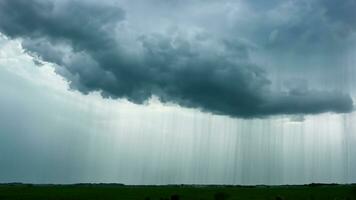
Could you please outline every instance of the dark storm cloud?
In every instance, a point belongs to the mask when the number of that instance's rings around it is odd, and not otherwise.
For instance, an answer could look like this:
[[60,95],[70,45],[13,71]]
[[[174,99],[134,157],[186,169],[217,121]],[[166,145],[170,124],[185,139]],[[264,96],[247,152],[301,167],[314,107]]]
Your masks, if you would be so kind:
[[57,72],[70,81],[71,87],[85,93],[93,91],[100,91],[104,97],[119,98],[125,98],[136,103],[143,103],[153,95],[158,96],[162,102],[172,102],[183,106],[195,108],[214,113],[228,115],[235,117],[259,117],[277,114],[313,114],[325,112],[335,112],[340,113],[351,112],[353,108],[353,103],[350,96],[342,93],[304,88],[290,88],[283,92],[274,91],[270,90],[270,81],[263,69],[249,61],[249,45],[241,40],[228,38],[220,38],[208,33],[197,33],[190,35],[177,31],[168,31],[161,33],[138,33],[132,30],[131,25],[125,18],[130,15],[114,4],[99,3],[91,3],[87,1],[54,1],[2,0],[0,4],[0,28],[1,32],[12,38],[22,38],[24,48],[31,53],[46,61],[58,64]]

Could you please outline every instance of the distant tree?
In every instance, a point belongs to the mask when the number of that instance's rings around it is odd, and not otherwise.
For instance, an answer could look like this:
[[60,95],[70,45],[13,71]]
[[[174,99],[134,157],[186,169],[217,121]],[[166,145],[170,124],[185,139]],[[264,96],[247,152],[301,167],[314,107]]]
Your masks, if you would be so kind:
[[352,195],[356,200],[356,186],[354,183],[352,186]]
[[215,194],[214,197],[215,200],[225,200],[229,198],[229,195],[223,192],[219,192]]
[[284,198],[280,196],[278,196],[274,198],[276,199],[274,200],[284,200]]
[[171,200],[180,200],[180,196],[176,194],[171,196]]

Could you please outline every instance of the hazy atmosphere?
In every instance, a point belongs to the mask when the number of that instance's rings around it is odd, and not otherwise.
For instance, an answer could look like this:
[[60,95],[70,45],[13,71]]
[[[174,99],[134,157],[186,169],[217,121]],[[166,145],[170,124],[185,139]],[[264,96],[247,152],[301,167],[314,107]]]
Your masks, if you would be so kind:
[[356,183],[356,116],[354,112],[356,91],[356,0],[219,0],[37,0],[0,0],[0,182],[61,183],[95,182],[135,184],[236,184],[247,185],[266,184],[270,185],[318,183]]

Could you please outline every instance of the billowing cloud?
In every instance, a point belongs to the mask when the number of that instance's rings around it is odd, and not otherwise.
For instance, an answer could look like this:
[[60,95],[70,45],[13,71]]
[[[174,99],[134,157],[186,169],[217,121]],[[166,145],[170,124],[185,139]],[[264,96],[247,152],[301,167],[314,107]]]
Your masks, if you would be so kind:
[[[246,118],[282,114],[314,114],[326,112],[352,112],[353,102],[350,96],[341,92],[318,89],[288,87],[283,91],[271,90],[271,81],[263,68],[252,61],[249,55],[255,44],[237,35],[233,37],[229,34],[223,34],[218,30],[211,31],[204,26],[181,22],[178,17],[164,11],[159,11],[169,19],[165,20],[156,16],[158,26],[150,17],[151,11],[146,15],[135,16],[124,8],[127,2],[121,5],[108,1],[97,3],[90,1],[53,1],[2,0],[0,4],[0,31],[11,38],[21,38],[23,47],[30,53],[45,61],[59,65],[56,71],[68,80],[72,88],[85,93],[100,91],[104,97],[117,98],[125,98],[136,103],[142,103],[153,96],[157,96],[163,102],[173,102],[182,106],[196,108],[213,113]],[[280,30],[287,30],[288,39],[297,38],[302,35],[283,26]],[[275,41],[281,38],[279,30],[268,37]],[[167,9],[168,4],[156,0],[156,4],[162,4],[161,9]],[[134,23],[141,17],[142,24]],[[179,3],[174,1],[174,6],[181,7]],[[329,10],[323,15],[333,15]],[[213,12],[207,12],[209,16],[215,16]],[[204,3],[215,3],[209,0]],[[274,7],[267,4],[262,6]],[[314,26],[308,24],[309,29]],[[144,28],[150,26],[149,30]],[[212,8],[207,6],[207,10]]]

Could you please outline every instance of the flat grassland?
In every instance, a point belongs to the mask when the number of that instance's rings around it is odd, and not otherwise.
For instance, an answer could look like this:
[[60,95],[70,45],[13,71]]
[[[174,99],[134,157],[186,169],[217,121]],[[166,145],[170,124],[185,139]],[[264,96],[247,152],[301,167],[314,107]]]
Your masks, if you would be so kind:
[[343,185],[329,184],[331,185],[315,184],[296,186],[228,186],[210,185],[206,186],[192,185],[177,185],[155,186],[129,186],[118,184],[86,184],[64,185],[43,185],[21,184],[0,184],[0,199],[3,200],[116,200],[207,200],[253,200],[257,199],[270,200],[302,200],[306,199],[311,200],[356,200],[356,184]]

